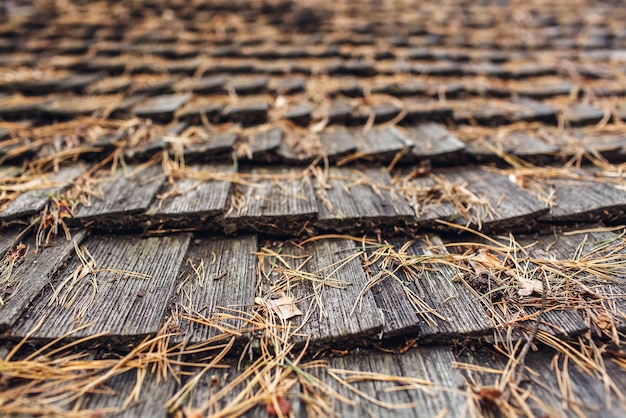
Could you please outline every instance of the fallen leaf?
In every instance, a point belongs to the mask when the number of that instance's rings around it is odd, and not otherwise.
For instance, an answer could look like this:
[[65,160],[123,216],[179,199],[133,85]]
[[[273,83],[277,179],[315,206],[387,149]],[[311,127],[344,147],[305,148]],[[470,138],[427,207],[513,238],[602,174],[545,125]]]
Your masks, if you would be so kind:
[[[286,416],[292,411],[292,407],[290,402],[286,400],[281,396],[276,396],[276,402],[273,402],[271,398],[266,401],[266,409],[269,415],[276,416],[280,415],[281,416]],[[276,408],[277,405],[278,411]]]
[[183,410],[183,414],[185,418],[203,418],[204,416],[203,412],[199,409],[184,407]]
[[255,298],[255,303],[263,306],[283,320],[287,320],[293,317],[303,315],[302,311],[296,306],[294,298],[287,296],[283,296],[277,299],[273,299]]
[[534,279],[530,279],[522,277],[517,277],[517,279],[521,285],[520,289],[518,291],[519,296],[529,296],[535,292],[541,294],[543,293],[543,284],[541,281]]
[[602,312],[598,314],[597,318],[596,323],[599,329],[604,330],[610,329],[613,325],[613,322],[610,315],[604,312]]
[[481,402],[490,407],[494,407],[496,405],[502,394],[500,390],[494,387],[489,387],[479,390],[477,394],[479,397]]

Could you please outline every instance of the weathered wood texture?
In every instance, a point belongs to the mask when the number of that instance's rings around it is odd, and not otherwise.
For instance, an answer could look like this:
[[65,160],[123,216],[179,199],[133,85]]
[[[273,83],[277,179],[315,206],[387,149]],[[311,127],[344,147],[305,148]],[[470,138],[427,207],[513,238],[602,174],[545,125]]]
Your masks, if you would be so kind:
[[243,156],[255,161],[270,161],[276,159],[276,155],[275,153],[281,145],[282,141],[283,132],[281,128],[276,128],[252,135],[247,138],[247,142],[243,143],[238,151],[239,157]]
[[572,126],[591,125],[600,122],[605,116],[605,110],[583,103],[575,103],[564,112],[564,116],[567,122]]
[[302,176],[302,170],[290,168],[259,169],[252,170],[246,184],[237,185],[230,199],[230,206],[224,222],[227,233],[239,230],[248,230],[273,234],[296,234],[301,233],[315,220],[318,211],[311,182],[308,176]]
[[[381,268],[387,261],[391,264],[384,267],[387,271],[393,271],[395,277],[390,276],[372,289],[375,300],[385,319],[384,332],[386,336],[401,335],[410,335],[411,331],[418,331],[420,342],[429,341],[441,341],[470,336],[483,335],[494,329],[493,325],[485,313],[485,308],[476,296],[460,283],[455,282],[455,278],[461,273],[457,268],[441,263],[437,263],[438,258],[442,262],[447,252],[438,236],[430,236],[427,242],[418,239],[405,249],[408,259],[395,261],[382,259],[379,263],[369,264],[366,270],[371,280],[379,274],[385,275]],[[398,239],[392,241],[396,251],[403,249],[407,241]],[[397,269],[402,261],[406,262],[408,266]]]
[[419,159],[429,159],[437,161],[443,161],[451,159],[456,156],[459,157],[459,153],[465,148],[465,144],[443,126],[436,123],[426,123],[411,127],[405,127],[408,136],[412,139],[414,146],[412,150],[412,154]]
[[[230,187],[229,180],[219,180],[234,172],[232,165],[215,165],[192,165],[188,169],[193,171],[189,178],[176,179],[173,184],[166,184],[149,207],[145,215],[146,227],[151,230],[169,229],[174,228],[204,230],[211,230],[217,228],[217,218],[224,215]],[[211,180],[197,180],[204,177]],[[159,196],[166,197],[160,201]]]
[[359,169],[331,168],[327,179],[324,185],[317,181],[315,187],[319,212],[319,218],[315,225],[321,229],[340,232],[344,231],[372,233],[378,228],[385,229],[403,228],[408,224],[412,224],[415,220],[413,211],[403,196],[394,192],[389,174],[382,169],[371,167],[364,167]]
[[592,173],[583,171],[583,178],[588,177],[590,181],[580,180],[556,180],[549,182],[554,191],[555,204],[546,215],[539,220],[550,222],[593,221],[600,221],[615,222],[623,219],[626,212],[626,192],[612,184],[592,177]]
[[141,143],[137,146],[130,149],[125,152],[125,156],[131,161],[147,161],[154,157],[158,153],[169,149],[168,137],[172,137],[178,135],[185,130],[188,124],[185,120],[182,122],[174,123],[157,130],[155,128],[154,136],[149,139],[149,141]]
[[85,167],[77,165],[73,166],[62,167],[57,173],[46,175],[29,182],[29,186],[37,187],[30,190],[24,191],[8,204],[6,208],[0,212],[0,221],[4,221],[36,214],[42,210],[48,202],[50,196],[60,193],[65,188],[73,182],[80,174],[84,172]]
[[223,160],[232,158],[231,155],[238,137],[235,133],[228,134],[208,134],[208,139],[202,141],[198,141],[185,146],[183,153],[186,163],[209,161],[214,160]]
[[[79,231],[73,235],[72,241],[68,241],[61,237],[57,238],[52,244],[41,249],[35,254],[35,237],[26,238],[23,242],[26,247],[25,254],[17,257],[15,252],[4,255],[8,249],[15,250],[19,242],[14,242],[17,237],[9,236],[3,237],[1,251],[3,262],[0,266],[0,298],[3,302],[0,306],[0,330],[4,330],[12,326],[24,312],[28,312],[31,303],[50,282],[57,271],[71,255],[74,243],[80,243],[87,231]],[[43,306],[40,310],[32,313],[46,317],[47,307]]]
[[177,109],[178,109],[188,102],[191,97],[189,94],[179,94],[175,95],[168,95],[151,98],[141,103],[133,109],[134,112],[137,116],[149,118],[162,121],[168,121],[172,119]]
[[[555,365],[552,353],[544,351],[537,353],[531,353],[527,362],[528,367],[538,373],[530,376],[533,383],[533,392],[538,395],[540,399],[545,400],[552,409],[567,416],[597,416],[618,418],[626,415],[626,405],[623,400],[616,398],[614,391],[609,389],[603,382],[603,377],[598,373],[591,370],[589,375],[572,363],[571,359],[565,363],[562,356]],[[605,361],[604,364],[607,370],[608,378],[617,383],[616,389],[622,392],[626,387],[622,378],[620,382],[620,377],[624,370],[611,361]],[[562,375],[568,375],[568,391],[564,390],[564,384],[554,367],[559,369]]]
[[[204,408],[206,416],[210,416],[228,411],[224,416],[257,417],[269,415],[266,409],[266,403],[269,399],[263,399],[261,403],[253,406],[242,402],[243,397],[242,392],[258,375],[253,375],[242,379],[242,374],[248,372],[243,365],[227,359],[224,363],[229,368],[214,368],[201,376],[190,397],[190,403],[193,408]],[[305,417],[304,402],[299,397],[301,393],[299,386],[296,382],[289,392],[282,394],[283,398],[290,404],[294,417]],[[220,389],[240,378],[240,383],[227,393],[219,393]],[[195,378],[194,374],[190,378]]]
[[[437,170],[428,177],[414,178],[400,188],[416,209],[417,219],[423,226],[441,228],[441,224],[435,223],[437,219],[462,224],[468,224],[475,228],[486,230],[501,229],[531,229],[536,223],[536,218],[548,212],[549,208],[503,176],[477,167],[466,167]],[[421,192],[414,195],[416,189]],[[422,199],[427,199],[425,204]]]
[[[623,417],[626,405],[618,400],[614,392],[603,385],[602,377],[595,371],[590,370],[589,374],[579,368],[571,360],[564,362],[563,355],[558,355],[558,359],[555,363],[556,352],[544,346],[539,352],[530,351],[526,358],[525,364],[528,378],[523,384],[523,388],[531,393],[528,402],[535,416],[590,416]],[[464,350],[457,361],[462,365],[467,364],[487,369],[505,370],[507,359],[484,349],[474,351]],[[468,370],[465,366],[460,367],[469,382],[474,382],[478,388],[494,386],[500,375],[484,372],[479,369]],[[604,360],[604,365],[610,378],[615,383],[618,390],[623,391],[625,386],[622,369],[613,362]],[[563,380],[563,376],[567,376],[567,380]]]
[[484,138],[471,142],[467,147],[467,153],[477,161],[485,162],[502,161],[503,153],[511,154],[533,163],[542,163],[547,161],[553,159],[559,150],[559,147],[546,142],[534,135],[520,132],[512,132],[514,133],[498,135],[494,137]]
[[[350,345],[358,341],[366,341],[382,332],[383,321],[371,292],[360,293],[368,281],[359,259],[355,255],[360,250],[350,241],[341,239],[337,240],[328,239],[310,243],[301,248],[287,244],[279,252],[296,257],[285,259],[290,263],[289,267],[275,260],[276,266],[280,271],[277,280],[288,278],[294,283],[287,295],[296,298],[298,307],[305,315],[292,319],[302,335],[294,337],[298,342],[304,342],[307,336],[311,336],[311,344],[318,346],[328,346],[334,344]],[[298,278],[298,271],[302,271],[309,277]],[[302,269],[297,268],[304,263]]]
[[283,132],[281,144],[276,151],[277,154],[285,163],[303,165],[304,164],[311,164],[322,152],[322,145],[317,135],[307,130],[291,129],[287,129]]
[[[583,309],[574,302],[568,308],[580,324],[579,327],[584,330],[588,329],[590,324],[594,327],[594,331],[602,333],[598,326],[603,326],[603,320],[597,318],[607,315],[608,323],[604,330],[609,332],[608,337],[613,326],[620,330],[626,328],[626,301],[623,296],[626,292],[626,279],[617,272],[607,279],[594,274],[593,271],[586,272],[582,271],[569,279],[558,276],[551,279],[562,283],[566,280],[578,281],[582,283],[583,287],[577,287],[578,291],[588,290],[591,295],[589,308]],[[587,234],[570,235],[550,235],[542,236],[535,240],[528,239],[521,242],[529,244],[536,241],[534,246],[529,249],[530,254],[538,258],[552,257],[557,260],[574,260],[582,263],[595,261],[600,264],[605,264],[602,259],[607,256],[625,257],[626,250],[623,248],[624,236],[609,232],[591,232]],[[564,326],[568,323],[557,317],[552,318],[553,327]],[[551,311],[553,315],[559,311]]]
[[[256,258],[253,253],[257,251],[257,238],[252,236],[237,238],[200,238],[192,242],[180,273],[180,281],[176,289],[176,302],[179,306],[178,311],[183,315],[193,319],[192,321],[184,320],[180,327],[182,332],[181,338],[193,343],[201,342],[220,334],[219,327],[232,327],[236,329],[245,325],[243,321],[232,319],[218,319],[219,314],[228,314],[236,317],[242,315],[238,312],[250,313],[254,302],[257,278],[256,271]],[[209,326],[214,322],[218,327]]]
[[[50,289],[40,296],[22,316],[19,322],[10,332],[10,336],[20,338],[28,334],[41,320],[43,325],[33,333],[32,338],[45,340],[59,338],[86,324],[92,325],[71,334],[71,338],[78,338],[103,332],[110,333],[109,339],[120,342],[137,339],[145,335],[156,334],[159,330],[185,253],[190,239],[190,235],[174,235],[166,237],[147,238],[120,236],[93,236],[86,239],[80,247],[87,263],[92,262],[91,267],[83,264],[75,254],[65,268],[61,269]],[[93,258],[94,262],[88,257],[85,249]]]
[[[420,348],[410,350],[403,354],[380,353],[356,354],[330,359],[327,370],[317,371],[323,381],[345,397],[354,401],[355,405],[339,402],[334,406],[338,416],[416,417],[462,416],[464,409],[465,399],[456,389],[463,384],[463,378],[460,372],[452,367],[455,357],[449,348]],[[339,381],[352,376],[351,372],[370,374],[380,378],[362,379],[348,383],[354,388],[381,402],[393,405],[405,404],[405,407],[384,407],[375,404],[347,389],[345,384]],[[417,379],[432,383],[436,388],[424,386],[422,391],[418,386],[409,390],[385,390],[398,385],[384,380],[385,375],[398,376],[409,379]]]
[[353,131],[354,139],[357,145],[357,152],[360,157],[366,159],[387,162],[391,161],[398,153],[406,149],[410,149],[413,145],[413,141],[402,133],[399,129],[394,127],[382,128],[374,127],[366,132],[358,131]]
[[[165,380],[153,373],[148,365],[148,371],[138,384],[137,380],[141,375],[133,370],[114,377],[106,382],[109,391],[101,391],[88,395],[83,399],[82,409],[98,411],[114,411],[113,416],[122,418],[159,417],[166,418],[168,414],[164,404],[174,393],[177,386],[176,382],[171,376]],[[123,408],[125,401],[136,394],[137,396],[125,410]],[[142,388],[135,394],[133,392],[138,387]]]
[[162,170],[160,166],[152,166],[133,174],[133,167],[125,174],[119,170],[113,178],[107,180],[100,185],[103,199],[96,197],[92,198],[91,206],[78,206],[73,220],[85,225],[92,225],[105,229],[114,229],[118,227],[125,227],[136,228],[140,225],[132,225],[134,214],[147,210],[163,181]]
[[4,261],[4,257],[8,255],[7,252],[12,249],[13,246],[19,243],[18,240],[22,238],[22,233],[19,229],[13,228],[10,229],[4,228],[0,230],[0,256]]
[[354,153],[357,149],[357,144],[351,132],[344,127],[330,127],[321,132],[319,136],[323,149],[324,154],[328,157],[329,162],[335,162],[348,155]]

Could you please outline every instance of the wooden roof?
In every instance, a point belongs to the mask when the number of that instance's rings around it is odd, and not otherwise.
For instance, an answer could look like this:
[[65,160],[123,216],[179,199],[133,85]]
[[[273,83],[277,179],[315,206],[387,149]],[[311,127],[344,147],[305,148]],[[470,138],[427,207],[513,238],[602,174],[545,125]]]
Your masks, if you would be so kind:
[[623,416],[626,412],[625,350],[626,306],[625,170],[626,122],[626,9],[617,1],[343,1],[126,1],[15,1],[0,4],[0,293],[0,415],[165,417],[232,416]]

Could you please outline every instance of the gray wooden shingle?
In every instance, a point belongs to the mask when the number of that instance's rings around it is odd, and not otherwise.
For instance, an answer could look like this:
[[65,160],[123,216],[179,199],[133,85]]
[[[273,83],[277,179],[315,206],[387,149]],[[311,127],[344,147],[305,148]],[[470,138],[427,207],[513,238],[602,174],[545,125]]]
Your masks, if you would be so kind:
[[[329,362],[327,372],[323,369],[317,373],[323,381],[344,396],[354,401],[355,405],[339,402],[335,403],[335,412],[340,416],[414,417],[419,416],[429,417],[452,416],[462,416],[464,412],[465,397],[456,389],[464,383],[463,377],[459,371],[452,367],[455,358],[450,348],[419,348],[410,350],[403,354],[381,353],[353,354],[343,357],[332,358]],[[380,402],[406,406],[388,408],[376,405],[348,390],[345,385],[333,378],[329,372],[343,379],[351,375],[351,372],[369,374],[381,378],[361,379],[348,383],[361,392]],[[424,391],[414,387],[408,390],[385,390],[397,386],[384,380],[387,375],[430,382],[438,388],[433,388],[430,394],[427,385]]]
[[244,154],[252,160],[256,161],[259,160],[263,160],[270,161],[276,158],[275,153],[282,144],[283,130],[280,128],[273,128],[275,129],[266,130],[249,136],[245,145],[247,147]]
[[246,180],[247,184],[237,185],[230,198],[230,207],[224,222],[227,232],[234,232],[238,230],[248,230],[273,234],[296,234],[304,232],[305,228],[309,227],[316,218],[318,212],[310,179],[307,175],[303,176],[301,170],[290,168],[276,168],[272,169],[253,169]]
[[353,132],[354,137],[357,147],[357,155],[366,159],[387,162],[391,161],[398,153],[413,146],[413,141],[397,128],[393,127],[381,128],[375,127],[365,132],[357,130]]
[[[528,229],[535,225],[538,217],[548,212],[548,207],[538,201],[504,176],[476,167],[464,167],[437,170],[428,177],[415,178],[403,187],[403,192],[408,193],[407,197],[415,207],[418,221],[428,227],[437,227],[435,220],[440,219],[464,224],[468,223],[474,227],[480,227],[486,230],[508,228]],[[465,219],[454,204],[458,204],[468,208],[469,219]],[[422,189],[420,193],[412,197],[415,188]]]
[[[597,259],[599,264],[603,264],[600,260],[603,256],[615,254],[620,256],[625,252],[621,246],[623,242],[623,236],[610,232],[589,232],[588,234],[566,235],[550,235],[542,236],[535,240],[530,239],[522,240],[524,244],[536,243],[529,251],[532,256],[542,259],[553,257],[557,260],[588,260],[592,258]],[[626,327],[626,302],[622,296],[626,293],[626,281],[619,273],[613,275],[612,280],[607,280],[600,277],[594,276],[593,272],[587,273],[581,271],[576,275],[575,280],[582,280],[583,285],[589,288],[592,304],[591,311],[596,313],[609,312],[617,329],[622,330]],[[578,321],[578,334],[589,329],[589,323],[595,323],[589,317],[589,311],[585,309],[577,311],[580,306],[572,305],[567,308],[552,311],[544,314],[556,329],[566,323],[564,316],[570,316],[570,322]],[[594,303],[593,294],[597,298],[604,299],[603,304]],[[554,280],[566,280],[561,277],[555,277]],[[548,314],[554,315],[551,319]]]
[[58,172],[44,175],[33,182],[49,186],[32,190],[28,190],[18,195],[15,199],[10,202],[4,210],[0,211],[0,220],[5,221],[17,218],[30,216],[39,213],[45,206],[48,202],[51,195],[57,194],[69,185],[81,174],[85,171],[85,167],[80,165],[61,167]]
[[[23,241],[27,248],[25,254],[21,257],[15,258],[8,254],[3,258],[3,262],[0,266],[0,296],[4,303],[0,305],[0,331],[13,325],[23,313],[28,311],[31,303],[37,296],[49,283],[59,268],[61,268],[72,252],[74,243],[80,243],[86,235],[86,231],[80,231],[73,234],[72,242],[59,237],[49,246],[40,249],[38,253],[35,253],[35,243],[34,236]],[[45,316],[47,309],[44,305],[39,313]],[[15,249],[16,242],[11,242],[9,246]],[[8,248],[1,248],[3,257]],[[6,247],[7,242],[3,239],[2,245]],[[8,240],[17,237],[7,236]]]
[[201,124],[204,117],[211,123],[219,123],[222,111],[225,107],[224,100],[217,99],[213,97],[208,97],[198,96],[193,98],[184,106],[177,110],[176,117],[180,120],[187,120],[193,123]]
[[177,122],[157,130],[152,138],[148,141],[128,150],[126,150],[125,155],[130,161],[147,161],[154,157],[158,153],[164,150],[168,150],[170,145],[168,144],[169,137],[174,137],[182,133],[188,125],[187,121],[183,121],[181,122]]
[[583,176],[589,176],[589,181],[569,180],[555,180],[550,182],[554,191],[555,203],[548,214],[540,218],[541,221],[554,222],[589,221],[601,221],[614,222],[624,218],[626,211],[626,192],[612,184],[593,179],[590,172],[583,172]]
[[[214,319],[216,324],[237,329],[246,325],[244,321],[233,319],[219,321],[215,320],[218,314],[223,313],[239,316],[246,315],[237,312],[251,313],[255,295],[257,279],[256,270],[256,258],[254,254],[257,250],[257,240],[255,236],[246,236],[238,238],[202,238],[194,241],[190,246],[180,273],[180,281],[176,289],[176,300],[181,314],[195,318],[204,318],[200,322],[183,320],[181,327],[182,334],[180,338],[193,343],[199,343],[220,334],[218,328],[208,326],[207,323]],[[189,312],[189,307],[193,307],[194,311]]]
[[394,191],[389,174],[381,168],[368,167],[357,170],[353,170],[345,168],[330,168],[326,185],[315,182],[319,218],[315,225],[323,230],[330,230],[335,232],[348,231],[352,232],[363,231],[370,234],[377,228],[402,228],[415,222],[414,213],[404,197]]
[[[141,375],[134,370],[131,370],[116,376],[106,382],[106,386],[112,391],[95,391],[83,399],[83,409],[101,411],[101,410],[114,411],[115,416],[121,418],[131,418],[146,417],[165,418],[169,415],[164,404],[175,392],[178,383],[170,376],[165,380],[148,366],[148,371],[138,385],[137,379]],[[125,402],[137,387],[141,387],[136,400],[130,404],[126,410],[122,408]]]
[[288,129],[283,132],[281,144],[276,152],[285,163],[302,165],[305,164],[311,164],[322,152],[322,146],[316,134],[305,130],[293,129]]
[[569,81],[561,80],[548,82],[536,84],[538,83],[534,83],[522,84],[513,89],[520,96],[538,100],[563,95],[569,95],[578,87]]
[[[527,364],[530,369],[540,374],[530,376],[533,383],[533,393],[546,402],[551,407],[557,411],[561,410],[564,415],[571,416],[578,415],[576,411],[588,416],[598,416],[619,418],[626,414],[626,405],[618,400],[614,392],[603,383],[603,379],[593,372],[589,375],[569,361],[565,365],[561,356],[558,365],[562,372],[568,376],[568,387],[567,398],[563,400],[564,392],[557,389],[563,387],[563,383],[559,382],[560,378],[554,369],[554,354],[543,351],[536,353],[530,353]],[[618,376],[624,371],[612,361],[605,361],[604,363],[607,369],[609,378],[618,382]],[[617,386],[623,391],[623,383]],[[610,407],[607,406],[607,399],[610,403]]]
[[10,229],[3,228],[0,232],[0,257],[4,257],[6,253],[12,246],[16,244],[16,240],[21,238],[22,231],[14,228]]
[[[398,260],[385,268],[394,272],[395,278],[391,276],[371,289],[378,306],[385,318],[384,329],[385,336],[418,334],[420,342],[431,341],[441,341],[485,334],[493,329],[493,325],[485,313],[485,308],[474,294],[462,285],[455,282],[455,278],[460,274],[459,270],[444,263],[430,262],[448,254],[438,236],[431,236],[428,243],[417,238],[406,250],[410,266],[395,270],[400,265]],[[380,264],[374,263],[365,269],[371,278],[381,273]],[[397,252],[405,245],[406,240],[395,239],[391,241]],[[437,256],[429,246],[436,245],[443,252]]]
[[[100,228],[113,229],[120,226],[124,226],[139,227],[132,225],[134,214],[147,210],[163,181],[162,170],[160,166],[151,166],[128,178],[120,171],[111,179],[101,184],[101,189],[104,200],[94,197],[91,206],[79,206],[76,210],[73,221],[83,224],[95,225]],[[129,167],[131,174],[134,167]]]
[[240,123],[244,126],[248,126],[262,124],[266,122],[270,108],[269,103],[262,101],[251,101],[253,102],[242,103],[225,108],[222,112],[222,116],[225,120],[236,123]]
[[[291,285],[287,295],[293,297],[298,301],[297,305],[304,315],[291,319],[299,331],[293,340],[303,343],[309,335],[312,345],[326,347],[333,344],[353,344],[358,340],[366,341],[382,332],[382,318],[371,293],[359,294],[368,281],[358,258],[347,259],[360,251],[353,242],[342,239],[334,240],[328,239],[308,243],[302,248],[287,244],[280,249],[281,254],[297,256],[297,258],[285,258],[291,263],[289,269],[280,262],[276,262],[277,269],[285,270],[284,277],[290,277]],[[299,279],[291,274],[303,263],[301,271],[312,274],[312,278]]]
[[[242,367],[236,362],[228,359],[221,362],[221,367],[211,370],[201,376],[191,393],[189,403],[194,408],[199,408],[206,405],[208,407],[205,414],[209,416],[221,413],[227,416],[236,416],[246,418],[251,418],[269,415],[267,411],[266,402],[270,401],[270,397],[255,405],[245,403],[240,400],[246,397],[242,392],[257,376],[253,374],[244,379],[241,378],[243,373],[250,371]],[[288,392],[281,394],[282,398],[288,402],[294,417],[301,417],[306,416],[306,401],[300,398],[301,393],[299,383],[295,383]],[[235,381],[239,382],[233,389],[225,393],[217,399],[218,391]],[[294,373],[288,377],[296,377]],[[193,373],[189,378],[194,378]]]
[[311,106],[306,103],[299,104],[289,107],[282,117],[287,120],[288,120],[297,125],[304,127],[308,126],[312,119],[313,110]]
[[512,118],[512,121],[519,120],[527,122],[533,122],[537,121],[549,123],[554,123],[557,119],[558,110],[556,108],[545,103],[524,97],[522,97],[510,101],[519,107],[519,109]]
[[140,117],[150,118],[155,120],[168,121],[172,119],[176,111],[189,101],[191,97],[189,94],[178,94],[174,95],[170,95],[160,96],[148,99],[136,106],[133,110],[134,114]]
[[357,145],[351,132],[344,127],[329,127],[319,134],[320,141],[322,146],[324,155],[328,158],[329,162],[334,162],[357,151]]
[[605,112],[603,109],[590,105],[582,103],[574,103],[564,112],[564,116],[567,122],[572,126],[592,125],[601,121],[605,116]]
[[405,127],[404,129],[414,144],[411,154],[420,159],[443,160],[451,158],[460,153],[465,147],[464,143],[442,125],[435,123],[425,123],[412,127]]
[[225,86],[228,79],[226,75],[215,75],[200,78],[198,79],[186,79],[176,85],[176,90],[183,91],[191,91],[198,94],[215,94],[220,93],[224,94],[228,91]]
[[[538,353],[531,350],[526,357],[525,366],[528,370],[525,374],[524,390],[532,394],[528,399],[528,404],[535,415],[540,416],[544,415],[570,417],[577,416],[587,416],[620,417],[624,415],[625,407],[616,397],[613,391],[609,390],[603,384],[602,380],[595,371],[586,372],[577,366],[570,360],[565,364],[562,355],[558,355],[555,351],[544,347]],[[478,387],[492,387],[501,374],[481,371],[481,368],[500,370],[504,370],[507,362],[506,358],[494,355],[494,350],[465,351],[461,355],[458,363],[479,366],[478,368],[466,369],[462,373],[467,376],[468,381],[478,383]],[[622,391],[624,384],[621,378],[622,372],[614,362],[605,360],[603,363],[607,370],[609,378],[613,380]],[[567,376],[567,382],[563,381],[562,376]],[[611,403],[609,408],[606,403],[607,399]],[[563,390],[566,383],[568,390]]]
[[[231,183],[226,180],[219,180],[220,176],[224,177],[234,172],[233,165],[197,165],[186,168],[193,171],[189,178],[176,179],[173,184],[166,184],[145,213],[145,221],[148,229],[154,230],[174,228],[207,230],[214,229],[217,225],[217,218],[224,215]],[[210,178],[214,176],[218,179],[205,181],[193,177],[204,177]],[[163,200],[158,199],[159,195],[168,197]]]
[[233,157],[231,155],[239,135],[232,133],[226,133],[224,134],[208,134],[208,139],[204,141],[199,141],[185,146],[183,153],[186,163],[201,162],[215,160],[222,160]]
[[269,78],[266,76],[249,76],[247,77],[240,77],[235,79],[231,81],[229,88],[234,91],[238,95],[247,95],[258,94],[262,93],[266,91]]
[[[65,268],[61,268],[57,278],[49,289],[35,301],[10,331],[12,337],[21,338],[28,334],[43,317],[46,323],[32,335],[33,339],[46,340],[60,338],[80,326],[92,323],[92,325],[72,334],[70,338],[78,338],[104,332],[110,333],[109,338],[119,342],[139,339],[144,336],[158,333],[168,304],[172,294],[177,275],[190,240],[190,235],[176,235],[154,238],[144,238],[133,236],[105,236],[99,235],[90,237],[81,243],[81,251],[87,250],[95,260],[94,273],[87,274],[77,256],[73,256]],[[84,272],[80,279],[73,282],[72,275],[80,271]],[[133,277],[134,273],[144,275],[140,277]]]
[[468,144],[466,151],[475,159],[482,162],[488,162],[501,161],[502,159],[498,152],[494,151],[511,154],[530,162],[538,164],[554,158],[559,150],[559,147],[548,143],[531,133],[519,132],[513,132],[509,134],[497,135],[497,138],[481,138]]

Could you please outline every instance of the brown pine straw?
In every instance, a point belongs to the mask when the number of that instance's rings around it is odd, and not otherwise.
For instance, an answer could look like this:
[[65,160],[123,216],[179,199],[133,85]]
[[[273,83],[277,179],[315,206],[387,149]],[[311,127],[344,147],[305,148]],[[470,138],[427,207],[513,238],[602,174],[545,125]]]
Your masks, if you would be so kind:
[[[572,259],[557,259],[546,254],[547,258],[530,256],[528,250],[533,246],[522,247],[510,234],[508,241],[494,240],[479,233],[473,233],[487,239],[488,244],[464,243],[451,243],[450,247],[461,251],[451,254],[460,267],[469,261],[471,266],[464,268],[471,274],[477,268],[470,262],[477,257],[476,249],[484,255],[478,258],[494,280],[499,280],[497,291],[501,300],[485,299],[490,294],[485,294],[483,299],[495,326],[505,332],[501,337],[496,337],[496,348],[510,359],[507,377],[500,380],[496,387],[499,392],[497,407],[507,416],[529,415],[528,400],[532,400],[541,406],[541,401],[520,386],[523,371],[534,373],[534,383],[541,385],[540,375],[526,368],[525,361],[526,355],[539,343],[556,350],[555,361],[563,361],[563,370],[567,372],[567,362],[575,363],[579,369],[603,382],[606,398],[605,402],[608,409],[610,394],[614,394],[621,403],[626,399],[613,379],[609,376],[603,363],[602,348],[596,343],[591,331],[572,342],[564,342],[541,327],[541,314],[548,310],[568,310],[575,309],[582,314],[591,325],[594,333],[598,332],[618,345],[621,339],[615,329],[615,309],[607,310],[606,306],[614,296],[603,293],[602,283],[610,284],[626,273],[626,242],[621,234],[608,241],[597,243],[590,249],[584,248],[588,238],[584,238]],[[518,298],[515,294],[520,287],[519,280],[524,277],[529,278],[538,274],[543,282],[543,291],[540,305],[531,298]],[[568,375],[555,368],[566,407],[582,413],[573,396]],[[511,332],[514,327],[523,331],[526,341],[513,342]],[[523,312],[526,307],[539,309],[538,314],[527,315]],[[478,366],[456,365],[469,370],[476,369],[486,372]],[[483,388],[474,384],[471,389],[478,394]],[[473,407],[478,415],[481,410],[480,404],[475,402]],[[591,299],[585,297],[590,291],[596,296]],[[604,232],[605,228],[599,228],[599,232],[590,230],[585,233]],[[530,328],[523,324],[532,321]],[[603,323],[597,319],[603,315]],[[622,312],[621,321],[625,318]],[[469,287],[469,282],[463,281]]]
[[460,218],[465,221],[467,225],[476,225],[481,230],[483,221],[496,219],[497,213],[489,199],[481,196],[472,189],[471,185],[466,182],[457,181],[453,182],[442,176],[431,174],[426,178],[420,177],[419,170],[414,170],[405,174],[397,174],[393,179],[393,183],[414,209],[418,217],[422,216],[428,212],[434,210],[443,205],[451,205]]
[[[54,414],[71,417],[84,415],[80,401],[88,393],[113,393],[105,385],[114,377],[127,372],[134,372],[138,380],[122,407],[130,407],[141,393],[144,376],[155,373],[159,380],[172,378],[180,382],[179,390],[166,404],[173,414],[190,416],[194,413],[216,416],[233,416],[271,404],[276,408],[280,399],[300,399],[311,412],[323,416],[332,414],[334,402],[354,403],[330,386],[324,375],[347,391],[374,405],[392,409],[413,407],[413,403],[389,404],[358,388],[357,383],[366,381],[385,382],[392,385],[385,391],[408,390],[435,391],[452,389],[435,387],[429,382],[413,378],[352,370],[330,369],[321,361],[305,362],[306,345],[297,352],[293,340],[303,338],[301,327],[276,317],[272,312],[261,308],[251,313],[223,308],[207,317],[189,303],[179,306],[181,313],[173,316],[157,336],[146,340],[121,359],[97,360],[74,350],[79,343],[65,343],[60,339],[23,358],[18,356],[28,337],[15,347],[0,363],[3,382],[23,382],[9,388],[10,402],[0,403],[0,413]],[[340,287],[344,285],[337,274],[344,263],[359,257],[365,265],[377,265],[381,272],[364,285],[363,291],[384,280],[397,280],[398,271],[417,278],[423,269],[451,266],[466,274],[458,279],[481,299],[499,331],[493,345],[508,362],[503,370],[489,370],[476,365],[456,364],[458,368],[471,372],[497,373],[500,377],[492,387],[468,380],[466,396],[469,416],[483,416],[483,390],[497,389],[496,407],[507,416],[530,416],[530,402],[549,408],[519,380],[522,373],[529,375],[534,384],[541,385],[540,375],[525,364],[525,355],[541,344],[556,351],[553,369],[559,383],[559,390],[567,408],[584,413],[573,394],[567,366],[574,363],[582,372],[601,380],[607,389],[607,404],[611,393],[624,403],[624,396],[606,369],[603,356],[607,346],[597,343],[590,332],[573,341],[562,341],[540,326],[542,312],[553,309],[576,309],[598,328],[597,312],[607,312],[611,295],[603,295],[597,283],[609,283],[626,274],[626,255],[623,235],[587,248],[584,238],[574,258],[568,259],[530,255],[533,244],[523,246],[512,236],[495,238],[459,225],[449,224],[484,240],[450,243],[446,247],[456,250],[451,254],[433,243],[425,255],[413,256],[407,253],[410,241],[398,247],[367,238],[341,235],[317,236],[301,242],[300,246],[327,239],[347,239],[357,244],[342,260],[309,273],[303,270],[310,258],[306,251],[295,256],[264,247],[258,254],[260,271],[266,277],[275,271],[282,279],[274,282],[268,293],[288,293],[303,280],[312,281],[315,285]],[[239,371],[203,404],[193,404],[193,393],[201,382],[216,373],[225,373],[238,367]],[[181,321],[214,328],[218,335],[200,344],[174,343]],[[233,340],[249,335],[258,335],[244,355],[253,361],[246,367],[234,365],[229,359],[241,352],[233,349]],[[471,287],[469,278],[479,268],[486,269],[498,284],[485,295]],[[518,298],[519,278],[531,278],[536,275],[543,277],[544,294]],[[426,319],[439,315],[432,307],[417,304],[416,311]],[[618,344],[620,337],[610,325],[599,331]],[[513,340],[512,329],[524,332],[525,339]],[[193,268],[200,281],[203,277],[203,265]],[[318,291],[311,299],[323,305],[322,293]],[[581,296],[591,291],[601,297],[590,300]],[[583,233],[606,232],[606,228],[597,228]],[[86,344],[100,335],[78,340]]]

